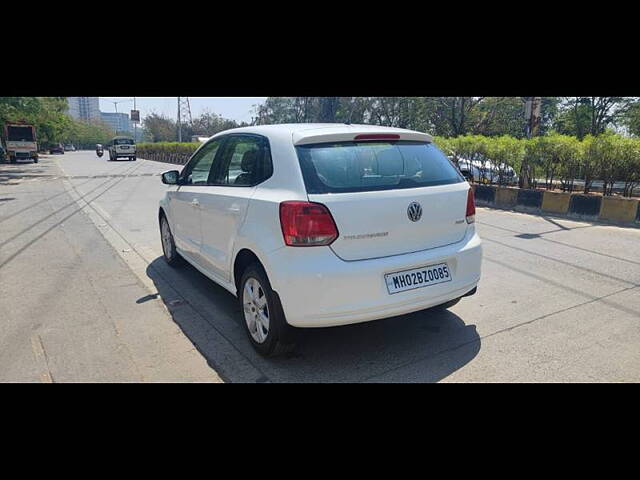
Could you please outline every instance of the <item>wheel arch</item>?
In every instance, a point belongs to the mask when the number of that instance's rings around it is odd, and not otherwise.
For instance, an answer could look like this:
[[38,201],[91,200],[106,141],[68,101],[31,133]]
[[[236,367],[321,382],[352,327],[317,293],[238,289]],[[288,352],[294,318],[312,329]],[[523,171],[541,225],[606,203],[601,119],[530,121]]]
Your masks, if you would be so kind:
[[233,276],[232,280],[237,292],[239,291],[239,284],[244,271],[250,264],[257,263],[266,271],[265,265],[263,263],[255,252],[248,248],[244,247],[239,250],[235,256],[233,264]]

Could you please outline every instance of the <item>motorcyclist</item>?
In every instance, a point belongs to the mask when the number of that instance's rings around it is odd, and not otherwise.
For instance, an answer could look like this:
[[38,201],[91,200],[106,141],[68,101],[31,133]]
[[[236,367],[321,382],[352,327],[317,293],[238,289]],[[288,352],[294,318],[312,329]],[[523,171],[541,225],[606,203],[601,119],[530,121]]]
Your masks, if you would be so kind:
[[104,151],[103,146],[102,144],[96,144],[96,154],[101,157]]

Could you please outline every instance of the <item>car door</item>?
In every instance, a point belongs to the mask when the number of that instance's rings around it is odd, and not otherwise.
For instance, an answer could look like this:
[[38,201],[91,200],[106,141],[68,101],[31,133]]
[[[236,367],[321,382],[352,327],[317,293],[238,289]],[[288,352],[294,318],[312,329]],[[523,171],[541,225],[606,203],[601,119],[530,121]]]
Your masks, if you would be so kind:
[[209,142],[197,151],[181,173],[178,188],[169,195],[169,207],[171,214],[172,229],[177,249],[196,263],[201,264],[200,254],[201,232],[201,211],[200,198],[203,192],[210,187],[208,181],[212,166],[223,142],[220,138]]
[[222,153],[211,171],[210,183],[214,185],[200,195],[200,204],[202,219],[202,233],[201,256],[206,268],[226,281],[231,281],[231,268],[233,249],[237,234],[246,216],[249,202],[255,191],[256,186],[270,176],[272,171],[271,156],[267,139],[261,135],[245,134],[234,134],[228,136]]

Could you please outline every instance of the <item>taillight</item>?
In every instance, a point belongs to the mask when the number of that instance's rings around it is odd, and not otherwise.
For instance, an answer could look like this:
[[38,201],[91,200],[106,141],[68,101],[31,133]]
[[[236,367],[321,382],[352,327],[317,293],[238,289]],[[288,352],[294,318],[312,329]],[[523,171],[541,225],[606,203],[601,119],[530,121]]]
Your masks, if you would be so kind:
[[397,134],[359,134],[354,137],[354,140],[399,140],[401,135]]
[[330,212],[324,204],[298,201],[287,201],[280,204],[280,216],[281,226],[285,243],[288,246],[319,246],[331,244],[338,236],[338,231]]
[[469,189],[467,198],[466,217],[466,222],[469,224],[474,223],[475,219],[475,206],[474,193],[472,189]]

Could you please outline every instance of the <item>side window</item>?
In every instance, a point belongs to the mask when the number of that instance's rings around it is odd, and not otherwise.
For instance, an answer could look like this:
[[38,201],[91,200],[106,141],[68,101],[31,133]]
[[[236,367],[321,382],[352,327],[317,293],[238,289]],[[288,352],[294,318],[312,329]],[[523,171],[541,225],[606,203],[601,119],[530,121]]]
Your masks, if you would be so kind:
[[218,139],[210,142],[201,149],[194,158],[192,158],[181,174],[182,185],[207,185],[210,172],[217,153],[222,142],[222,139]]
[[244,135],[230,136],[222,159],[212,171],[212,183],[219,185],[250,186],[258,184],[270,176],[272,171],[271,157],[266,139],[260,136]]

